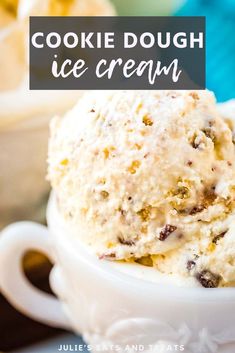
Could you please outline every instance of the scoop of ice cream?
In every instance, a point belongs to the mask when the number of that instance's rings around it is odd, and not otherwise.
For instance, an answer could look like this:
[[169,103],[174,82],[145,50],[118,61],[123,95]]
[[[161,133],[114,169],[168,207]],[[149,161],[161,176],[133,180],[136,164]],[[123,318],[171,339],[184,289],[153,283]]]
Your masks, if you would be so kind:
[[211,287],[230,285],[235,279],[235,258],[234,207],[235,185],[234,148],[231,130],[218,111],[213,94],[207,91],[121,91],[113,92],[88,93],[63,119],[57,117],[52,123],[49,150],[49,178],[55,191],[59,210],[61,214],[71,226],[76,236],[81,237],[101,259],[135,261],[148,266],[153,266],[161,272],[170,275],[178,274],[185,278],[193,277],[195,284]]

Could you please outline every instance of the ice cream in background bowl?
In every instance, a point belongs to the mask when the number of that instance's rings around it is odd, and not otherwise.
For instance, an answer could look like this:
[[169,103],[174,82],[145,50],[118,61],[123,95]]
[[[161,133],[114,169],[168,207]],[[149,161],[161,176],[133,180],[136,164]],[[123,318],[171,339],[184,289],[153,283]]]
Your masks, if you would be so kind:
[[108,1],[104,0],[19,0],[2,0],[0,4],[0,49],[1,53],[0,62],[0,144],[1,152],[0,157],[1,171],[0,180],[2,189],[0,205],[0,229],[13,221],[28,219],[40,221],[45,221],[45,210],[46,202],[49,191],[49,184],[45,181],[48,132],[49,120],[56,114],[62,115],[75,104],[81,95],[82,91],[29,91],[28,31],[30,15],[55,15],[59,16],[74,15],[80,16],[87,15],[114,15],[114,10]]
[[103,261],[113,261],[116,267],[124,264],[152,267],[156,272],[156,277],[163,276],[182,286],[201,286],[209,288],[233,286],[235,282],[235,244],[234,199],[235,195],[234,138],[233,124],[220,113],[222,108],[218,108],[213,94],[207,91],[110,91],[87,93],[64,118],[56,118],[52,121],[48,163],[48,175],[55,193],[59,213],[70,227],[72,236],[85,244]]
[[20,87],[27,76],[27,82],[25,82],[24,88],[27,94],[28,88],[28,73],[29,69],[28,50],[28,42],[29,16],[111,16],[115,14],[114,8],[108,0],[22,0],[1,0],[0,5],[0,49],[2,53],[0,60],[0,75],[1,79],[0,86],[0,91],[9,90],[14,90]]

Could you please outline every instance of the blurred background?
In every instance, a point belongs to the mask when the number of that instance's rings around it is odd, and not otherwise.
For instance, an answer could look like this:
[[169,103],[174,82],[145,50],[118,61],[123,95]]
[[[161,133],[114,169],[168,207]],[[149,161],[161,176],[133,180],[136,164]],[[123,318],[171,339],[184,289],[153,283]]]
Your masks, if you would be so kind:
[[[49,186],[45,179],[46,171],[46,162],[49,120],[56,114],[62,115],[71,108],[83,93],[79,91],[28,91],[28,21],[30,15],[84,16],[105,15],[130,15],[153,16],[157,15],[196,16],[202,15],[206,17],[206,26],[207,42],[206,59],[207,63],[206,72],[207,88],[215,92],[218,101],[222,102],[235,97],[235,0],[101,0],[0,0],[0,230],[10,223],[19,220],[34,220],[45,224],[45,211],[49,190]],[[41,325],[25,317],[14,310],[0,294],[0,350],[7,352],[15,352],[20,348],[27,352],[47,353],[55,351],[55,342],[71,343],[72,337],[66,336],[64,332]],[[33,284],[49,293],[48,274],[52,265],[40,254],[31,252],[26,255],[24,261],[25,274]],[[57,337],[56,341],[46,342],[48,338],[53,336]],[[30,346],[39,342],[40,346]]]
[[235,97],[235,38],[234,34],[235,28],[235,0],[149,0],[131,0],[127,1],[121,0],[113,0],[119,14],[124,15],[165,15],[188,16],[206,16],[206,44],[207,48],[206,53],[206,57],[207,65],[206,70],[207,74],[206,76],[207,88],[215,92],[216,97],[219,103]]

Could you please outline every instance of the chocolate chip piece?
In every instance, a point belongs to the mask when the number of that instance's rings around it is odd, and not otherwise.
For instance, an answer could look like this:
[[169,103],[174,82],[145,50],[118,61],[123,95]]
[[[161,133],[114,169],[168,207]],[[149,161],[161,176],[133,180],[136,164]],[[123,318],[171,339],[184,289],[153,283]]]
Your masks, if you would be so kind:
[[196,262],[192,260],[188,260],[190,261],[187,261],[187,263],[186,267],[188,271],[190,271],[195,267],[196,263]]
[[223,238],[227,232],[227,230],[217,235],[213,238],[212,242],[217,245],[219,240]]
[[96,111],[93,109],[93,108],[89,111],[93,113]]
[[184,215],[194,215],[201,212],[205,209],[205,206],[201,205],[197,205],[199,206],[195,206],[191,208],[188,208],[177,210],[178,213]]
[[188,166],[192,166],[193,162],[190,160],[188,160],[187,164]]
[[126,211],[121,208],[119,208],[119,212],[120,212],[122,216],[126,216],[127,212],[128,211]]
[[177,229],[177,227],[169,224],[166,224],[164,228],[161,231],[159,235],[159,240],[162,241],[166,240],[170,235],[172,233]]
[[194,215],[203,211],[204,210],[204,206],[200,205],[198,206],[196,206],[191,209],[189,213],[189,215]]
[[103,254],[99,256],[100,261],[101,260],[106,259],[107,260],[111,260],[116,258],[116,254],[114,253],[110,253],[108,254]]
[[199,256],[195,254],[193,259],[187,261],[187,263],[186,267],[188,271],[191,271],[196,265],[196,261],[199,257]]
[[124,245],[131,246],[135,245],[135,241],[130,239],[124,239],[123,237],[119,236],[118,239],[119,242]]
[[132,197],[130,195],[128,198],[128,201],[131,201],[132,199]]
[[213,273],[208,270],[203,270],[203,271],[196,274],[196,278],[201,285],[205,288],[217,288],[219,285],[221,278],[219,275]]

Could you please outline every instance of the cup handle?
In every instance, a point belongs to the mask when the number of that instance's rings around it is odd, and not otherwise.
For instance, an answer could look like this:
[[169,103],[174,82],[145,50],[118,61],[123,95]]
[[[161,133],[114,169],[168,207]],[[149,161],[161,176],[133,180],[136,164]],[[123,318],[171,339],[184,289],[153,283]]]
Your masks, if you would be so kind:
[[5,228],[0,235],[0,289],[3,294],[14,307],[23,313],[36,320],[51,326],[66,329],[71,329],[71,326],[63,311],[62,305],[59,300],[35,287],[29,282],[24,274],[22,266],[22,258],[26,251],[31,250],[36,250],[43,253],[53,262],[50,246],[50,239],[47,228],[45,226],[31,222],[17,222]]

